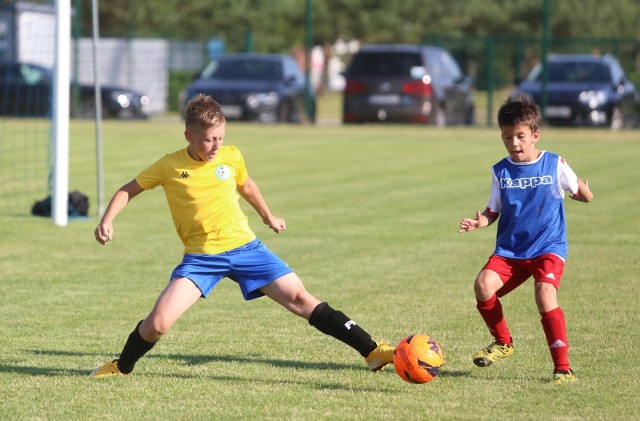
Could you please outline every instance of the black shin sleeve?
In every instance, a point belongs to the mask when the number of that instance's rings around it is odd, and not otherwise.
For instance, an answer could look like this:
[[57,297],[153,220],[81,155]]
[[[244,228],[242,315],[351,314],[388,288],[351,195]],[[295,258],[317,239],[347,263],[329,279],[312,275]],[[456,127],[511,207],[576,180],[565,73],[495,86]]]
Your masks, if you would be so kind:
[[139,327],[142,322],[141,320],[136,326],[132,333],[130,334],[120,355],[118,363],[118,367],[121,372],[125,374],[132,372],[135,365],[138,360],[151,349],[152,349],[156,342],[148,342],[143,339],[139,333]]
[[318,305],[313,311],[309,319],[309,324],[313,326],[320,331],[337,339],[348,345],[356,350],[364,357],[368,356],[371,351],[376,348],[376,344],[368,333],[343,313],[332,308],[325,302]]

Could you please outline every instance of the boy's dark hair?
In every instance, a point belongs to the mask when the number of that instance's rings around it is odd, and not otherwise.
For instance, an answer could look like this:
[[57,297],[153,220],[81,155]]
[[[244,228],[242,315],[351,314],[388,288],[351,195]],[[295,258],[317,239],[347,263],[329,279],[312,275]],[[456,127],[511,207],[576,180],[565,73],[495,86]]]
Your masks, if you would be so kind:
[[532,132],[538,131],[541,115],[540,109],[530,96],[523,94],[517,94],[510,97],[503,103],[498,112],[498,123],[500,127],[522,125],[527,125],[531,128]]
[[197,127],[205,129],[211,127],[216,127],[222,124],[226,121],[220,105],[210,96],[202,94],[198,94],[188,101],[185,111],[185,123],[186,127]]

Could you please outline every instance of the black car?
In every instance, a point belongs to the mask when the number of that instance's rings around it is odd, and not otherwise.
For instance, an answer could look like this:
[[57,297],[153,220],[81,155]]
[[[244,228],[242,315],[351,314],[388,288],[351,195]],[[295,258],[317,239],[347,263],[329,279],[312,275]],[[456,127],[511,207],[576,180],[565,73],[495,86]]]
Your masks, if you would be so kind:
[[[11,116],[42,117],[50,115],[52,110],[53,75],[51,70],[42,66],[28,63],[7,61],[0,61],[0,115]],[[111,86],[101,86],[102,113],[104,118],[147,118],[150,114],[150,101],[149,97],[126,88]],[[93,85],[79,85],[79,93],[80,103],[79,116],[83,118],[92,118],[95,114],[95,91]]]
[[343,94],[343,123],[390,122],[429,124],[440,126],[455,124],[473,124],[474,116],[474,108],[471,79],[464,75],[456,61],[448,51],[440,47],[420,45],[364,45],[353,57],[345,73],[346,83]]
[[[640,98],[634,84],[629,81],[617,59],[610,55],[599,56],[574,54],[548,56],[547,100],[545,110],[545,117],[550,125],[597,126],[603,126],[618,129],[625,127],[636,127],[638,123],[638,113],[640,105]],[[530,95],[538,105],[542,105],[542,65],[538,63],[524,80],[517,85],[515,92]]]
[[[265,123],[280,122],[302,122],[306,117],[306,84],[304,74],[292,56],[281,54],[249,53],[238,53],[225,55],[209,63],[183,93],[180,106],[183,111],[187,101],[199,93],[210,95],[220,104],[227,120],[237,120],[256,121]],[[314,121],[315,105],[315,96],[309,91],[309,99],[312,112],[310,118]]]

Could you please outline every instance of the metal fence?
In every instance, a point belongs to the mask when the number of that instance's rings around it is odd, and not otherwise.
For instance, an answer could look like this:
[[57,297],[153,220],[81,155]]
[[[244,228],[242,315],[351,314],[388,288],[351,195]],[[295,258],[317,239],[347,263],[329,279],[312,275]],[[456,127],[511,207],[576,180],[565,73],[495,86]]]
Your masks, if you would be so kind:
[[[458,37],[435,35],[424,39],[424,43],[441,46],[451,51],[467,74],[474,79],[476,89],[487,92],[488,103],[491,104],[494,91],[514,84],[519,78],[524,78],[534,65],[540,62],[542,53],[542,39],[538,37],[486,36],[482,37],[468,36]],[[628,77],[636,86],[640,88],[640,38],[621,38],[564,37],[550,39],[548,50],[551,54],[573,53],[600,54],[613,54],[618,58]],[[488,119],[493,115],[492,110],[488,110]],[[488,126],[492,123],[487,121]]]

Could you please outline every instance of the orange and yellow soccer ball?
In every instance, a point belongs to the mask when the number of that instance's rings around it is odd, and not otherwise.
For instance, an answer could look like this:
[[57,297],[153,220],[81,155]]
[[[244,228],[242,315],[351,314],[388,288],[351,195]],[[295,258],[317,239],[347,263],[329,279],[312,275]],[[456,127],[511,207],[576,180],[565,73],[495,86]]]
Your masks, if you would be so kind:
[[442,349],[434,339],[427,335],[421,334],[412,334],[402,339],[397,346],[393,358],[394,367],[398,375],[404,380],[410,383],[418,383],[418,384],[430,382],[436,378],[444,364],[444,355]]

